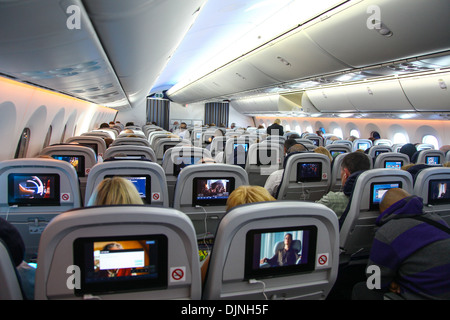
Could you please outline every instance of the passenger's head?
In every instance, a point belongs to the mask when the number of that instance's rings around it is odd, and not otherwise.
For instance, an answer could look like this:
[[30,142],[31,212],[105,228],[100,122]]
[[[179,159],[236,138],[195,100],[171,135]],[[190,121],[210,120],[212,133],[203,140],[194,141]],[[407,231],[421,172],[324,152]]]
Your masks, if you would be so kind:
[[417,151],[416,147],[415,145],[411,143],[407,143],[400,148],[399,152],[405,154],[409,156],[410,162],[413,156]]
[[308,151],[304,145],[300,144],[294,144],[294,145],[290,147],[287,151],[288,154],[298,152],[304,152]]
[[[284,143],[284,149],[285,153],[289,153],[291,151],[289,151],[293,146],[298,144],[298,142],[294,139],[286,139]],[[307,151],[306,148],[302,147],[306,150],[302,150],[304,151]]]
[[121,177],[114,177],[112,178],[107,178],[101,181],[92,195],[89,201],[89,206],[113,205],[128,204],[144,204],[138,192],[133,183],[126,179]]
[[372,141],[374,141],[378,139],[380,139],[380,134],[376,131],[372,131],[370,134],[369,140],[370,139]]
[[281,124],[281,120],[279,119],[275,119],[274,123],[278,124],[279,126]]
[[371,166],[371,163],[368,155],[362,152],[355,151],[347,154],[342,161],[341,168],[341,180],[343,185],[344,185],[349,176],[355,172],[369,170]]
[[180,127],[180,129],[187,129],[187,124],[185,122],[181,122]]
[[411,196],[409,193],[404,190],[400,188],[392,188],[387,191],[384,195],[380,204],[379,209],[380,213],[382,213],[391,206],[395,203],[401,200],[410,196]]
[[110,127],[108,123],[104,123],[100,124],[100,127],[98,128],[109,128]]
[[276,199],[270,195],[270,193],[264,188],[260,186],[254,186],[244,185],[246,186],[241,186],[235,189],[230,195],[227,201],[227,210],[231,209],[238,205],[250,203],[262,202],[269,201],[275,201]]
[[333,160],[332,156],[328,149],[327,149],[324,147],[320,146],[316,148],[315,147],[314,152],[326,155],[330,160],[331,161]]

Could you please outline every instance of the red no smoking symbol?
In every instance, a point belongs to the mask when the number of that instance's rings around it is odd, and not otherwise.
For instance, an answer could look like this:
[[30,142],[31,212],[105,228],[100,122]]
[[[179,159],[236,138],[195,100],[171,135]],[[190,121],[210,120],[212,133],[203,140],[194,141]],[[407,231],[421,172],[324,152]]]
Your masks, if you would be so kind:
[[154,193],[152,196],[152,197],[154,200],[158,200],[160,197],[159,193]]
[[70,198],[68,194],[62,194],[61,199],[62,197],[63,202],[64,201],[70,200],[68,199]]
[[184,271],[181,269],[175,269],[172,273],[172,278],[175,280],[181,280],[184,276]]
[[327,256],[325,255],[321,255],[318,260],[318,263],[321,265],[323,265],[327,263]]

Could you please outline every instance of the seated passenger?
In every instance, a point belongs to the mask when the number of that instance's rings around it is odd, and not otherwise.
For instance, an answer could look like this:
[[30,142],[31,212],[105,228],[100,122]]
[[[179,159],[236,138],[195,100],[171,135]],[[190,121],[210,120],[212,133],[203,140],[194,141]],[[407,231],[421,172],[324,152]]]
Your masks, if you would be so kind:
[[343,160],[341,166],[341,178],[343,190],[338,192],[330,191],[319,200],[315,201],[318,203],[323,204],[334,211],[339,219],[346,209],[349,201],[349,197],[351,192],[351,188],[355,181],[356,176],[362,171],[369,170],[371,166],[370,160],[368,156],[362,152],[356,151],[346,155]]
[[329,150],[322,146],[320,146],[316,148],[312,151],[316,152],[314,153],[318,153],[326,155],[330,160],[330,163],[333,159],[333,158],[330,152],[329,151]]
[[[267,189],[270,194],[275,197],[278,191],[279,186],[283,177],[284,169],[280,169],[271,173],[267,179],[263,188]],[[284,150],[286,156],[292,153],[299,152],[303,152],[308,151],[303,145],[298,143],[293,139],[288,138],[284,144]]]
[[[244,185],[239,187],[232,191],[227,200],[226,206],[226,210],[228,211],[237,206],[243,204],[262,202],[269,201],[276,201],[276,199],[271,196],[265,188],[258,186],[252,186]],[[204,282],[209,264],[210,255],[208,255],[201,267],[201,272],[202,282]]]
[[415,145],[411,143],[407,143],[400,148],[399,152],[404,154],[408,155],[411,163],[412,160],[413,155],[417,152],[416,146]]
[[133,183],[126,179],[121,177],[114,177],[112,178],[107,178],[101,181],[91,196],[89,201],[88,206],[114,205],[123,204],[144,204],[136,188]]
[[[380,205],[380,214],[376,221],[377,229],[371,250],[368,266],[376,266],[380,269],[379,290],[369,290],[366,282],[357,284],[353,291],[353,298],[362,300],[383,299],[385,292],[393,292],[399,294],[402,298],[414,300],[429,299],[450,299],[450,230],[444,221],[438,216],[432,213],[424,213],[422,199],[416,196],[412,196],[402,189],[395,188],[387,191]],[[428,220],[418,220],[424,218]],[[448,229],[446,231],[439,228]]]
[[24,261],[25,249],[25,245],[21,236],[18,230],[11,224],[7,221],[0,217],[0,239],[3,241],[10,253],[12,261],[14,264],[18,273],[18,276],[21,287],[24,294],[24,299],[29,300],[33,300],[34,298],[35,268],[31,267]]

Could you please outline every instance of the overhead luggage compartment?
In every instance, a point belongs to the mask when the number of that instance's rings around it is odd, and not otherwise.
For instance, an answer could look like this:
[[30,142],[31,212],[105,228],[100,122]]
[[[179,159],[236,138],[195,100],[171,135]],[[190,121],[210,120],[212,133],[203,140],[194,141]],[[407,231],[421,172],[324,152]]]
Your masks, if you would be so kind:
[[433,111],[437,112],[444,111],[448,112],[450,109],[450,73],[442,73],[434,74],[430,76],[405,78],[400,81],[402,87],[409,100],[416,110],[424,112],[429,111]]
[[398,80],[388,80],[390,81],[373,82],[369,82],[361,84],[349,86],[345,86],[342,88],[346,93],[349,100],[356,110],[363,112],[413,112],[415,111],[405,96]]
[[[434,53],[450,50],[450,30],[448,26],[448,15],[450,11],[450,1],[433,0],[429,1],[413,0],[371,0],[358,2],[318,23],[306,28],[305,32],[322,48],[334,57],[346,64],[357,68]],[[381,27],[375,22],[382,22]]]
[[322,88],[310,90],[306,91],[306,95],[314,106],[321,112],[325,113],[330,112],[355,112],[357,111],[355,107],[349,100],[347,96],[346,91],[341,87],[332,87],[328,88]]
[[304,31],[300,31],[284,39],[278,41],[272,45],[249,56],[250,63],[266,74],[280,82],[288,82],[294,79],[311,77],[320,74],[350,70],[350,67],[335,59],[313,42]]

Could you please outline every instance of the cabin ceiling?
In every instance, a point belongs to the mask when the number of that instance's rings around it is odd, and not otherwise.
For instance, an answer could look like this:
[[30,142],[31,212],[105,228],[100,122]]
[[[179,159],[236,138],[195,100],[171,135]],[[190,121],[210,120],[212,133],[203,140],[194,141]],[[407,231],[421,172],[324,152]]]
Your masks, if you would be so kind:
[[[450,66],[450,30],[447,25],[450,1],[372,0],[325,1],[287,0],[268,1],[256,0],[126,0],[0,0],[0,75],[56,91],[119,110],[129,110],[142,103],[149,94],[165,92],[172,101],[182,104],[205,101],[230,100],[236,101],[236,105],[251,98],[256,101],[262,96],[275,103],[259,111],[257,107],[241,110],[248,115],[288,113],[309,109],[310,113],[327,115],[339,112],[365,114],[393,112],[386,106],[372,105],[370,110],[361,106],[350,95],[344,98],[352,101],[347,109],[338,105],[323,108],[314,95],[319,89],[376,80],[391,81],[403,76],[431,74],[437,72],[445,72],[434,84],[442,80],[446,86],[450,83],[447,79]],[[419,114],[440,113],[450,109],[449,103],[436,105],[426,109],[412,105],[400,110]],[[298,93],[306,104],[284,109],[279,104],[280,96]]]

